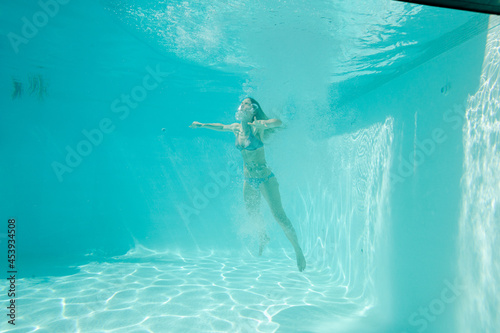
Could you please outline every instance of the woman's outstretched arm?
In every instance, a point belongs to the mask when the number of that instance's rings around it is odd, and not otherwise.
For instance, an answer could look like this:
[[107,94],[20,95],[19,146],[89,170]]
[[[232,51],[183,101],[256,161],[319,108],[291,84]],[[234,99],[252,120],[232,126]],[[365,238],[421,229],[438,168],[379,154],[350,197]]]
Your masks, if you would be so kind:
[[229,125],[222,124],[218,123],[206,123],[206,124],[194,121],[189,127],[192,128],[205,128],[214,130],[219,131],[234,131],[236,123]]
[[262,120],[262,121],[266,127],[264,128],[268,128],[268,129],[277,127],[281,127],[282,125],[282,121],[279,119],[270,119],[266,120]]

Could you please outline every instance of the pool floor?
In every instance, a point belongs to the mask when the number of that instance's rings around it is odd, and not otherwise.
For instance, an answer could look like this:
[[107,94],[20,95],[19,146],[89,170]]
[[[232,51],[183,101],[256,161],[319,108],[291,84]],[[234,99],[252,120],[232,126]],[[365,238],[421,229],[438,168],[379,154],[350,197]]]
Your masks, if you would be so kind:
[[150,332],[310,332],[323,331],[318,324],[325,319],[330,320],[361,317],[365,308],[359,300],[347,297],[347,288],[340,277],[325,269],[318,269],[313,261],[309,261],[305,273],[298,272],[294,259],[284,252],[273,253],[273,257],[267,256],[257,257],[250,254],[236,257],[223,253],[211,252],[200,254],[182,255],[178,253],[156,253],[142,257],[123,256],[91,262],[78,266],[79,273],[65,276],[26,278],[19,280],[19,287],[22,292],[17,302],[16,328],[7,332],[125,332],[129,333]]

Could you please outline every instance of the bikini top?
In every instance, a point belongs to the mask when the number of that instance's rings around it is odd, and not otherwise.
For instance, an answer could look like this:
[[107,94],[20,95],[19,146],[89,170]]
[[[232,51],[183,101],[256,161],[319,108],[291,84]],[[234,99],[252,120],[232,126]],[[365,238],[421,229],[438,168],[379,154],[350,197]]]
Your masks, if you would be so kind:
[[244,149],[253,151],[261,147],[263,147],[263,142],[260,140],[255,136],[254,135],[252,130],[250,130],[250,133],[248,137],[245,142],[245,146],[240,145],[238,142],[238,138],[236,138],[235,144],[237,149],[241,150],[240,151]]

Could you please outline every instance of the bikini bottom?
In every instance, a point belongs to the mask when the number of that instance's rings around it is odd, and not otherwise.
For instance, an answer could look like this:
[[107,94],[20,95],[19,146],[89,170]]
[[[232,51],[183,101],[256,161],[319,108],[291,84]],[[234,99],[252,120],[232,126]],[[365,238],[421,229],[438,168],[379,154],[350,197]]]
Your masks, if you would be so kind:
[[258,190],[260,185],[261,184],[271,178],[275,176],[273,172],[270,172],[272,173],[268,176],[264,178],[253,178],[245,177],[245,180],[254,188]]

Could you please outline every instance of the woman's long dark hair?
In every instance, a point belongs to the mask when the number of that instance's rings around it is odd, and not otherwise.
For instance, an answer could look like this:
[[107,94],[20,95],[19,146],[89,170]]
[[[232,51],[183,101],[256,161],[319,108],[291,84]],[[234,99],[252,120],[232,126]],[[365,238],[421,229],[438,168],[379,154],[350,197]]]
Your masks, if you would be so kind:
[[260,105],[255,99],[251,97],[246,97],[249,99],[250,99],[253,105],[256,109],[256,115],[255,115],[253,120],[267,120],[269,119],[265,113],[263,111]]
[[[260,105],[255,99],[251,97],[246,97],[249,99],[256,110],[256,113],[252,121],[257,120],[267,120],[269,119],[265,113],[263,111]],[[275,132],[275,129],[265,129],[263,133],[263,137],[259,139],[261,139],[261,141],[268,139],[270,135],[271,134]]]

